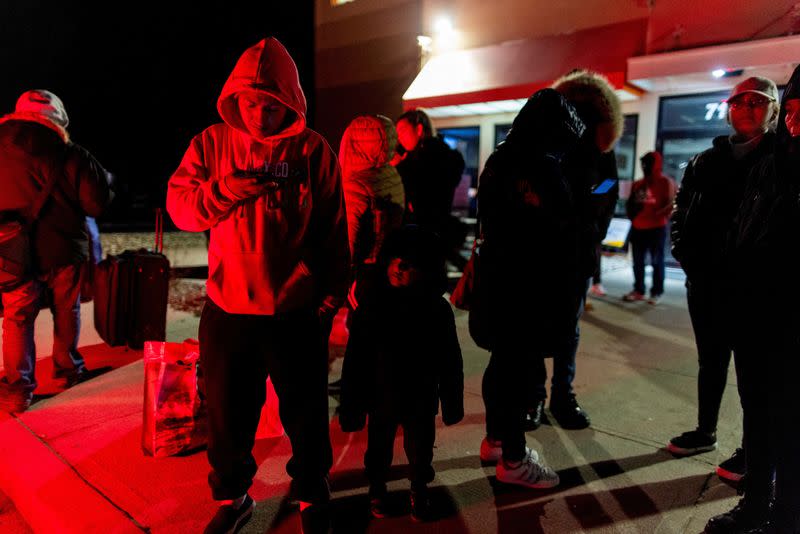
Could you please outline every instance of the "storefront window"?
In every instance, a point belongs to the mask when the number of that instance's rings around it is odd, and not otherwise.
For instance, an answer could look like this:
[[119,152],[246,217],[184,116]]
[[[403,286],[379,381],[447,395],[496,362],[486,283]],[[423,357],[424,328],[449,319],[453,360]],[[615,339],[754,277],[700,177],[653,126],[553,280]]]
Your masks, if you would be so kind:
[[664,173],[673,178],[679,184],[689,160],[693,156],[711,147],[714,137],[732,133],[726,119],[728,91],[702,94],[661,98],[659,105],[659,115],[657,139],[657,148],[664,156]]
[[479,155],[479,147],[480,127],[443,128],[437,129],[439,133],[450,147],[459,151],[465,159],[465,168],[461,182],[455,192],[453,203],[453,214],[460,217],[476,217],[477,209],[477,198]]

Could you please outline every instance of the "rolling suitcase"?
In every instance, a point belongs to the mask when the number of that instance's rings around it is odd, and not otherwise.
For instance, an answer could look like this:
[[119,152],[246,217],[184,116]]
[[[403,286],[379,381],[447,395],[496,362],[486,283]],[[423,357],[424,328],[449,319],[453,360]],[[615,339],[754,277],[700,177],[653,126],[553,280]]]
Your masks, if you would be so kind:
[[157,210],[155,250],[151,252],[144,249],[133,251],[129,250],[115,256],[109,256],[97,265],[94,283],[95,298],[94,312],[95,328],[102,339],[111,346],[126,345],[133,349],[142,349],[145,341],[164,341],[166,336],[166,316],[168,300],[170,265],[168,259],[163,254],[163,216],[161,210]]

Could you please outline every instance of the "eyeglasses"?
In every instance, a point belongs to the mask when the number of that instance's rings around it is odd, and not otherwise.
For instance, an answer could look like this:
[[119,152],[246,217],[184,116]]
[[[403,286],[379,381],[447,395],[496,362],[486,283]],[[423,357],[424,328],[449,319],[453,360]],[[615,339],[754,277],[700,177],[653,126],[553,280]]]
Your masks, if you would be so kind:
[[731,109],[738,109],[746,107],[753,109],[767,106],[771,101],[771,100],[764,98],[752,98],[750,99],[740,98],[728,103]]

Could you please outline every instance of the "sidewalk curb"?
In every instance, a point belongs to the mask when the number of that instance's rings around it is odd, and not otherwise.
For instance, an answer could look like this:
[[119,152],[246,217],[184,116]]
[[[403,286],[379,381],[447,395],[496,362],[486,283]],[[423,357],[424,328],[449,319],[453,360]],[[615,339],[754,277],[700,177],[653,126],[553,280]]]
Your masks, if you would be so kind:
[[29,429],[22,420],[16,417],[11,417],[0,422],[0,485],[34,532],[66,534],[71,533],[112,533],[116,534],[139,533],[149,530],[140,527],[102,495],[83,480],[78,473]]

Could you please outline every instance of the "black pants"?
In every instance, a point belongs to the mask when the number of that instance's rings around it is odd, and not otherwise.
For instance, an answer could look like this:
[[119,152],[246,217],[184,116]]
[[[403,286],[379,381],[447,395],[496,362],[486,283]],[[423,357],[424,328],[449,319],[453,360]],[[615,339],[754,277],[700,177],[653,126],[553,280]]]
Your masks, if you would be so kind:
[[365,465],[367,477],[371,486],[379,488],[386,483],[393,458],[393,446],[398,426],[403,428],[403,447],[409,463],[409,478],[412,489],[421,489],[434,479],[435,473],[432,465],[435,436],[435,415],[417,415],[400,418],[370,413],[368,425],[368,444],[365,456]]
[[[558,312],[559,319],[545,329],[537,328],[535,334],[530,329],[542,319],[531,318],[529,313],[519,308],[504,310],[498,321],[494,345],[482,382],[482,393],[486,416],[486,432],[488,437],[502,442],[503,458],[509,461],[519,461],[525,456],[525,419],[527,410],[546,397],[544,357],[554,356],[554,375],[551,381],[551,391],[553,398],[571,394],[576,365],[576,356],[579,340],[579,323],[589,282],[588,278],[570,294],[565,294],[563,300],[568,307]],[[526,297],[516,294],[515,298],[520,302],[533,302]],[[504,295],[513,294],[509,292],[498,292]]]
[[291,443],[293,455],[286,468],[293,481],[293,497],[304,502],[326,502],[330,495],[328,473],[332,463],[332,452],[328,426],[327,359],[320,349],[319,335],[320,325],[315,311],[296,312],[279,316],[264,316],[228,314],[209,299],[203,309],[200,324],[200,349],[203,386],[208,405],[209,419],[208,459],[211,466],[209,481],[214,499],[221,500],[236,498],[244,494],[251,485],[257,468],[252,452],[261,409],[266,397],[266,378],[271,376],[280,404],[280,418]]
[[800,374],[800,356],[797,343],[768,343],[770,335],[766,335],[754,340],[738,343],[734,357],[738,380],[738,386],[744,413],[744,430],[747,474],[745,481],[745,496],[755,501],[764,501],[769,498],[772,479],[775,478],[775,495],[774,512],[777,525],[789,532],[800,532],[800,455],[797,450],[800,443],[800,403],[797,391],[797,381]]
[[733,345],[733,336],[727,303],[721,288],[717,288],[711,284],[695,284],[687,284],[687,293],[688,307],[696,341],[699,366],[697,391],[698,395],[698,427],[702,432],[711,433],[716,432],[720,407],[727,380]]

